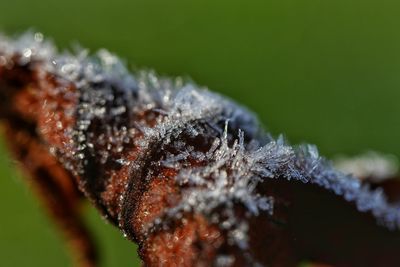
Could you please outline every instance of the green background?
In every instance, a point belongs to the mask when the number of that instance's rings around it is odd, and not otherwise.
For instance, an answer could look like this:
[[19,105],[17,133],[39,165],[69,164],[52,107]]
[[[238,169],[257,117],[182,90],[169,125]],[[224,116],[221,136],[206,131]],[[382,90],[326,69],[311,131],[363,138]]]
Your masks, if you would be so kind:
[[[37,29],[52,37],[59,46],[66,47],[75,41],[94,50],[105,47],[139,67],[151,67],[164,74],[189,76],[199,83],[224,94],[250,107],[273,134],[285,133],[291,143],[308,142],[317,144],[323,154],[330,156],[340,153],[353,154],[372,149],[400,156],[398,116],[400,112],[400,52],[400,0],[242,0],[190,0],[96,1],[70,0],[66,1],[0,0],[0,31],[15,33],[31,28]],[[72,266],[59,236],[19,174],[15,169],[16,164],[5,150],[2,142],[0,156],[0,250],[1,266]],[[133,266],[137,263],[135,246],[124,239],[119,232],[103,222],[94,210],[87,206],[89,222],[100,245],[104,266]]]

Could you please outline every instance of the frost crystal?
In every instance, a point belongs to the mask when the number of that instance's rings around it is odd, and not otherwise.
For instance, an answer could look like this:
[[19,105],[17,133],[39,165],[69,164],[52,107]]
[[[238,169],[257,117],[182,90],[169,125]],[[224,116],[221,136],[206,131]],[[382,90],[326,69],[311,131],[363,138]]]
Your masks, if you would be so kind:
[[[257,191],[257,186],[267,179],[285,179],[315,184],[355,204],[360,212],[369,212],[383,225],[391,229],[400,229],[400,207],[389,204],[381,189],[372,190],[358,179],[337,170],[325,159],[320,156],[315,146],[307,145],[296,147],[290,146],[281,138],[275,140],[262,131],[255,117],[246,109],[228,99],[190,82],[162,77],[151,71],[142,71],[134,75],[130,73],[120,59],[105,50],[101,50],[91,57],[84,49],[74,54],[68,53],[57,55],[55,47],[39,33],[28,33],[14,40],[0,37],[0,65],[7,65],[14,54],[20,55],[21,64],[32,62],[44,62],[47,71],[64,81],[74,84],[80,97],[74,114],[78,117],[76,124],[64,132],[72,141],[64,148],[51,148],[52,152],[80,163],[71,165],[68,160],[62,161],[78,175],[84,174],[92,157],[103,165],[127,166],[134,170],[141,166],[137,161],[127,161],[123,156],[127,146],[133,145],[140,151],[148,151],[155,142],[160,148],[171,147],[160,160],[154,163],[158,166],[177,170],[176,181],[182,187],[182,197],[178,204],[166,210],[162,216],[177,217],[188,211],[202,214],[228,232],[232,243],[243,249],[248,247],[248,225],[243,218],[239,219],[233,211],[232,206],[241,205],[246,209],[246,216],[257,216],[262,213],[273,215],[274,197],[260,195]],[[210,142],[203,151],[186,140],[199,138]],[[221,255],[217,260],[219,266],[231,265],[232,257]],[[107,178],[117,171],[108,171]],[[79,185],[84,188],[90,179]],[[163,223],[159,217],[154,224]],[[153,117],[144,117],[149,111]],[[122,203],[125,196],[119,196]],[[129,185],[125,182],[124,189]]]

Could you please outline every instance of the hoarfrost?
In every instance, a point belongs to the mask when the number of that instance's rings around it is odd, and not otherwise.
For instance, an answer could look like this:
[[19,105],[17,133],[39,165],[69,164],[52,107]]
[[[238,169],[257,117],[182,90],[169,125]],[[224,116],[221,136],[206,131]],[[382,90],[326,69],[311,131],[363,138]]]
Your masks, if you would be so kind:
[[[245,221],[238,220],[233,213],[231,208],[239,203],[245,207],[249,216],[257,216],[262,212],[273,213],[273,197],[259,195],[256,191],[257,185],[266,179],[280,179],[295,180],[320,186],[354,203],[360,212],[369,212],[383,225],[391,229],[400,229],[400,207],[389,204],[381,189],[372,190],[358,179],[334,169],[328,161],[320,156],[315,146],[305,145],[294,147],[286,143],[283,138],[273,139],[263,132],[251,112],[229,100],[191,82],[184,82],[181,78],[173,79],[158,76],[152,71],[142,71],[132,75],[121,60],[105,50],[101,50],[92,57],[85,49],[74,53],[65,52],[59,55],[50,41],[44,40],[42,34],[30,32],[15,39],[9,39],[0,35],[0,64],[4,65],[9,63],[12,56],[16,54],[21,55],[21,65],[33,61],[39,61],[44,63],[47,69],[61,80],[71,82],[79,89],[80,101],[76,111],[79,118],[73,133],[78,153],[69,156],[80,159],[85,164],[85,150],[93,148],[93,141],[105,148],[101,151],[93,151],[100,154],[103,162],[107,161],[111,152],[122,152],[124,144],[133,142],[144,151],[155,140],[162,140],[163,144],[173,144],[179,153],[167,155],[159,164],[180,169],[175,180],[182,185],[190,185],[183,192],[182,202],[166,211],[166,216],[177,216],[186,211],[193,211],[206,214],[212,222],[219,223],[222,228],[230,230],[231,239],[240,247],[246,248],[248,226]],[[208,151],[203,153],[176,139],[184,131],[191,136],[208,135],[206,131],[195,126],[199,120],[215,131],[211,137],[215,139]],[[122,120],[123,115],[132,119],[135,113],[151,110],[159,115],[153,128],[139,121],[129,123]],[[110,125],[102,125],[103,135],[91,136],[86,133],[97,118],[106,121]],[[187,168],[180,163],[189,157],[208,162],[205,166]],[[117,157],[116,162],[126,165],[131,164],[123,159]],[[144,136],[139,140],[133,139],[138,130]],[[228,126],[232,129],[241,129],[235,138]],[[228,258],[220,258],[221,265],[232,260]],[[224,212],[219,215],[215,213],[216,209],[223,207]],[[83,170],[75,170],[78,174]],[[225,123],[225,129],[221,124]]]

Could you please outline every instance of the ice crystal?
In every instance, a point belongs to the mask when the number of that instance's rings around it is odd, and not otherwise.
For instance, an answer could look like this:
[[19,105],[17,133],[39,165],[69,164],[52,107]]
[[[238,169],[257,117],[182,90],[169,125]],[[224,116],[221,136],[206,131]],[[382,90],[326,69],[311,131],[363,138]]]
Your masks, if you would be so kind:
[[21,55],[20,64],[25,64],[33,60],[42,60],[46,62],[50,59],[54,58],[56,51],[54,46],[51,41],[45,40],[42,33],[27,32],[27,33],[19,36],[15,39],[10,39],[4,35],[0,35],[0,50],[2,51],[2,55],[0,57],[0,65],[1,63],[5,64],[13,55],[17,54]]
[[[10,62],[10,57],[16,54],[21,55],[21,63],[36,61],[44,62],[48,71],[65,81],[72,82],[78,90],[80,101],[76,110],[78,118],[75,128],[70,131],[77,152],[68,156],[82,162],[80,168],[84,168],[88,150],[94,155],[99,155],[101,163],[106,163],[114,155],[122,152],[126,143],[134,143],[144,151],[155,141],[161,142],[163,146],[172,145],[178,153],[167,154],[160,162],[162,166],[173,167],[179,170],[175,180],[183,187],[182,200],[178,204],[165,212],[165,216],[179,216],[183,212],[192,211],[204,214],[223,228],[230,231],[229,236],[235,244],[242,248],[246,249],[248,226],[244,220],[238,220],[231,208],[239,203],[245,207],[249,216],[256,216],[263,212],[273,214],[273,197],[259,195],[256,190],[258,184],[267,179],[285,179],[315,184],[328,190],[355,204],[360,212],[369,212],[383,225],[391,229],[400,228],[400,207],[388,203],[381,189],[373,190],[356,178],[336,170],[327,160],[320,156],[315,146],[305,145],[294,147],[285,142],[283,138],[273,139],[263,132],[252,113],[228,99],[198,86],[192,82],[162,77],[151,71],[142,71],[132,75],[123,62],[104,49],[92,56],[85,50],[74,53],[67,52],[57,55],[56,50],[50,41],[46,41],[40,33],[28,33],[16,39],[0,38],[0,64],[5,65]],[[192,137],[208,135],[207,131],[195,125],[200,121],[214,131],[212,144],[208,151],[200,152],[178,138],[184,132]],[[161,115],[157,119],[154,127],[140,121],[123,120],[125,117],[132,118],[140,112],[148,110]],[[188,167],[183,163],[189,158],[208,163],[204,166]],[[99,120],[106,124],[101,126],[100,134],[91,134],[87,131]],[[221,266],[228,264],[232,258],[221,256],[218,260]],[[113,157],[117,163],[125,165],[134,164],[118,157]],[[134,137],[138,130],[143,135],[138,141]],[[93,144],[101,145],[101,151],[93,149]],[[223,212],[215,213],[222,206]],[[83,169],[77,169],[75,173],[81,173]]]

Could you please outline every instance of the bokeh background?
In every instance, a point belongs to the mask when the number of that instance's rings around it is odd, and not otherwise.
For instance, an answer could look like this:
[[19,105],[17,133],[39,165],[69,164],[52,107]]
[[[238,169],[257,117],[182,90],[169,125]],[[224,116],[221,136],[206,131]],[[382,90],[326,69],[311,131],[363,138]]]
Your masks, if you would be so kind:
[[[199,83],[224,94],[250,107],[273,134],[284,133],[292,143],[307,142],[317,144],[324,155],[331,156],[339,153],[354,154],[372,149],[400,156],[400,104],[400,0],[241,0],[168,0],[92,1],[74,0],[62,1],[0,0],[0,30],[9,34],[19,33],[31,28],[39,30],[53,39],[63,49],[76,42],[93,50],[105,47],[126,59],[136,67],[152,67],[162,74],[190,76]],[[2,141],[0,151],[0,252],[1,266],[72,266],[60,237],[45,215],[7,152]],[[118,231],[103,222],[94,210],[87,206],[87,218],[99,243],[104,266],[139,266],[135,246],[124,239]]]

